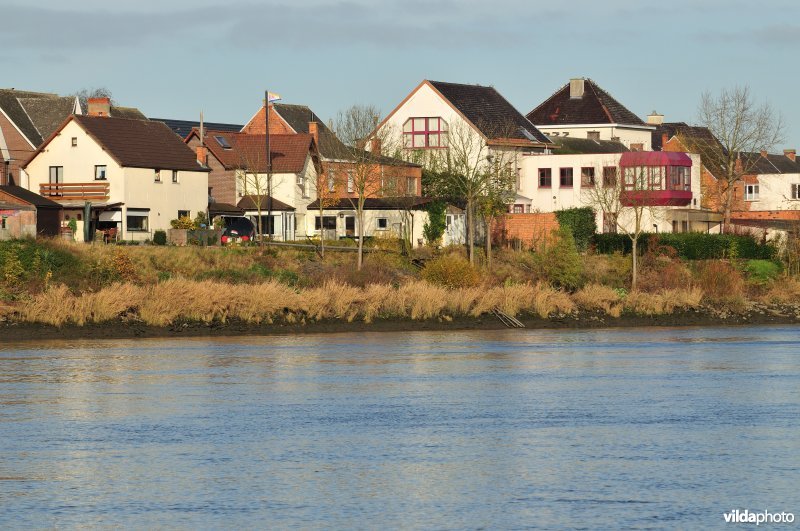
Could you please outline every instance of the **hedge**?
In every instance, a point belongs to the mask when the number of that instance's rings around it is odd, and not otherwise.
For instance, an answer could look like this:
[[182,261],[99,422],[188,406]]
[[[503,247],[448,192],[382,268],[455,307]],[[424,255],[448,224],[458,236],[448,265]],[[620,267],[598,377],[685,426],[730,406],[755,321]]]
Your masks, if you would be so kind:
[[579,252],[585,251],[589,246],[592,237],[597,229],[594,209],[587,207],[558,210],[555,215],[560,227],[567,227],[572,234],[575,241],[575,246]]
[[[674,248],[678,256],[685,259],[694,260],[727,258],[758,259],[771,260],[777,255],[774,245],[761,243],[752,236],[724,234],[690,233],[644,233],[639,237],[638,246],[642,253],[646,252],[652,245],[668,246]],[[632,242],[629,236],[622,234],[595,234],[592,239],[592,244],[598,254],[611,254],[617,252],[629,254],[632,248]]]

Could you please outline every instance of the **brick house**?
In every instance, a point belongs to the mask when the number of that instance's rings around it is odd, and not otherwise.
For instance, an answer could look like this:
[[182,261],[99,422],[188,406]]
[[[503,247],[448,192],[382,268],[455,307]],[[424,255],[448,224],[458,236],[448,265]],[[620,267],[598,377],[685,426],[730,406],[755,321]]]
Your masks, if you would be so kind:
[[0,185],[0,240],[45,236],[54,237],[59,235],[61,227],[62,206],[56,202],[15,185]]

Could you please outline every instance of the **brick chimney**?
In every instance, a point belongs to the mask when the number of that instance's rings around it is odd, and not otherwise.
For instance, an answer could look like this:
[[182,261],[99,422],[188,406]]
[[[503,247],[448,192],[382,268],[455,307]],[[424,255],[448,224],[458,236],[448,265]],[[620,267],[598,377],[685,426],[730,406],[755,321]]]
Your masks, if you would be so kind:
[[208,151],[207,147],[203,146],[196,146],[197,161],[203,165],[207,165]]
[[309,134],[313,137],[315,143],[319,148],[319,130],[317,122],[311,121],[308,125]]
[[784,149],[783,151],[785,156],[791,160],[791,161],[795,162],[796,158],[796,150],[794,149]]
[[662,136],[661,141],[662,139],[661,146],[661,150],[664,151],[667,144],[669,140],[668,135],[667,133],[662,133]]
[[760,152],[761,157],[766,158],[767,158],[767,154],[768,156],[767,150],[763,149],[761,149]]
[[103,116],[108,117],[110,114],[110,98],[106,97],[99,98],[88,98],[88,116]]
[[377,138],[371,138],[370,141],[370,151],[375,154],[377,155],[381,155],[382,146],[381,139]]
[[569,86],[570,90],[570,99],[579,99],[583,97],[585,90],[585,80],[582,78],[574,78],[570,80]]

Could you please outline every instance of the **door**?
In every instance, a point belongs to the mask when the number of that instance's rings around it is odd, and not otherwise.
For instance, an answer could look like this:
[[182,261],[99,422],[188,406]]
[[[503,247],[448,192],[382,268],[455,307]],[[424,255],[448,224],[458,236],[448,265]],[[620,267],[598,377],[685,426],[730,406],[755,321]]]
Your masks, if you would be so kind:
[[345,235],[348,237],[355,237],[356,233],[355,232],[355,216],[345,216]]

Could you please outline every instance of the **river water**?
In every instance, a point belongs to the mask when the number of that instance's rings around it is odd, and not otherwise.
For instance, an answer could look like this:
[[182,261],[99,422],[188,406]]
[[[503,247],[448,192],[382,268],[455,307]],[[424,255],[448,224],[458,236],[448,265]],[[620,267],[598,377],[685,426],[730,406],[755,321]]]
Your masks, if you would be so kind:
[[435,529],[512,528],[725,528],[723,513],[736,509],[800,512],[800,327],[747,327],[570,331],[508,331],[377,333],[269,337],[0,343],[0,528],[40,527]]

